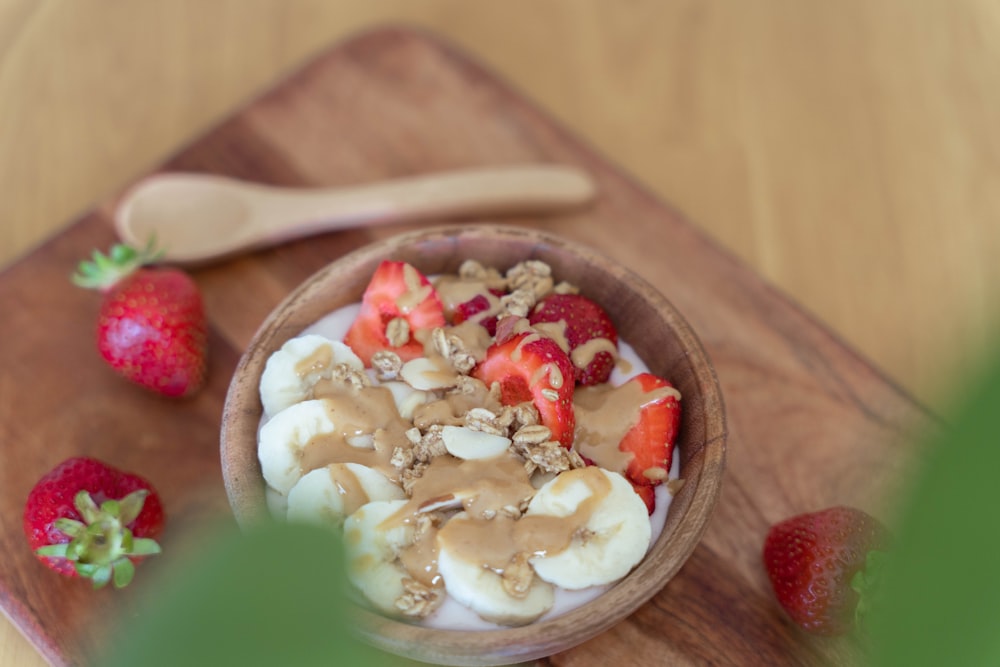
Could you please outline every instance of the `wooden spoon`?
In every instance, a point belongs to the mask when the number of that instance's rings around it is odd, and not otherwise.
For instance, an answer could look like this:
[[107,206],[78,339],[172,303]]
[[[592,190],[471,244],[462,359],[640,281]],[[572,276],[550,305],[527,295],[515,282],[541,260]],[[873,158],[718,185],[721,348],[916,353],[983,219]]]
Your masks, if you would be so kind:
[[146,178],[129,191],[117,207],[114,224],[122,241],[141,247],[154,237],[165,261],[176,263],[203,263],[238,252],[324,232],[366,225],[498,215],[547,213],[581,205],[594,198],[594,186],[590,178],[579,170],[563,166],[535,165],[456,170],[351,187],[335,188],[289,188],[250,183],[216,175],[188,173],[163,173]]

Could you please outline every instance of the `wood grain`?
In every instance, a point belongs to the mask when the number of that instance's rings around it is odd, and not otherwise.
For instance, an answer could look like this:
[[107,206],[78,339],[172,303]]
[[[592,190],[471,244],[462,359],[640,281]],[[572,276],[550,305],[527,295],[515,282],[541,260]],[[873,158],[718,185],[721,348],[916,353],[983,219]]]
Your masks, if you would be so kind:
[[947,397],[960,369],[976,362],[978,349],[995,338],[1000,300],[1000,194],[992,185],[1000,175],[1000,93],[994,83],[1000,63],[1000,6],[992,0],[849,0],[832,4],[819,1],[631,0],[628,12],[602,0],[478,3],[457,0],[326,2],[311,0],[139,0],[110,8],[105,0],[42,3],[31,0],[0,2],[0,128],[0,179],[6,185],[0,204],[0,263],[16,257],[171,152],[333,40],[379,20],[402,20],[433,28],[476,54],[721,242],[927,403]]
[[[555,665],[658,664],[666,654],[678,664],[743,664],[749,651],[767,664],[852,663],[851,648],[840,642],[811,640],[792,630],[773,604],[758,558],[762,537],[771,522],[804,509],[845,502],[883,513],[912,449],[912,432],[926,426],[928,414],[832,334],[639,183],[464,54],[426,35],[401,28],[376,31],[337,47],[169,159],[162,168],[209,171],[276,184],[337,185],[457,166],[538,160],[578,164],[596,177],[601,195],[594,208],[553,219],[508,219],[513,225],[540,226],[598,249],[627,265],[663,292],[698,332],[716,366],[726,402],[730,431],[727,475],[714,519],[689,564],[649,604],[612,631],[548,661]],[[0,549],[10,557],[0,569],[0,602],[45,656],[56,665],[78,663],[102,641],[81,633],[85,617],[128,610],[142,586],[121,597],[107,591],[96,594],[51,576],[20,546],[19,508],[32,481],[60,457],[80,452],[106,456],[157,481],[172,519],[167,548],[201,520],[227,511],[219,475],[217,439],[221,402],[237,357],[268,312],[299,282],[332,259],[367,242],[416,226],[339,233],[286,245],[195,272],[204,292],[212,326],[210,385],[196,400],[184,404],[164,403],[112,378],[92,353],[86,332],[96,305],[93,295],[60,287],[78,255],[111,241],[111,198],[0,276],[0,307],[9,315],[0,325],[2,378],[3,440],[7,458],[18,462],[0,471]]]

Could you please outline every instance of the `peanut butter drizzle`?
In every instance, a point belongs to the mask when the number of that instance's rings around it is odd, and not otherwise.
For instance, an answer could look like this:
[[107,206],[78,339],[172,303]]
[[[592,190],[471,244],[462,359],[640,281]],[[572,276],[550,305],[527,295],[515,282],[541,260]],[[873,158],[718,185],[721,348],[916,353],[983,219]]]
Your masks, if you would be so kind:
[[[554,389],[560,389],[566,380],[556,363],[549,362],[542,365],[534,371],[528,381],[529,387],[534,388],[547,379],[548,386]],[[531,333],[522,339],[511,353],[510,358],[515,363],[520,362],[524,347],[547,336],[530,328]]]
[[570,352],[570,357],[574,366],[582,369],[587,367],[594,359],[599,354],[603,352],[610,354],[614,360],[618,355],[617,345],[609,339],[598,337],[585,342]]
[[452,315],[458,306],[482,294],[488,293],[488,289],[483,281],[471,279],[466,279],[454,274],[447,274],[436,277],[433,281],[434,286],[437,291],[446,314]]
[[421,279],[421,275],[411,264],[404,264],[403,269],[403,277],[407,290],[396,299],[396,304],[400,311],[404,314],[408,313],[427,298],[434,290],[433,286],[429,283],[424,284]]
[[609,353],[613,359],[618,359],[618,349],[616,344],[607,338],[593,338],[571,350],[566,333],[566,320],[560,320],[553,322],[539,322],[531,325],[531,329],[553,340],[565,351],[569,354],[574,367],[582,369],[589,365],[598,353],[604,352]]
[[327,466],[330,477],[342,500],[343,510],[343,515],[346,516],[352,513],[363,505],[369,502],[370,498],[354,472],[346,465],[342,463],[335,463]]
[[315,350],[309,355],[299,360],[295,367],[295,371],[298,377],[304,378],[314,373],[321,373],[330,368],[333,362],[333,351],[331,345],[323,344],[317,346]]
[[401,550],[398,557],[401,567],[414,579],[427,587],[438,587],[443,585],[437,566],[438,551],[436,541],[437,528],[430,528],[410,545]]
[[[405,442],[405,431],[411,426],[399,416],[391,392],[383,387],[364,387],[353,391],[341,389],[325,395],[318,395],[324,402],[337,429],[333,433],[317,435],[311,438],[301,450],[300,467],[302,474],[335,463],[355,462],[377,469],[393,481],[398,481],[398,472],[389,464],[395,443]],[[371,437],[371,448],[353,447],[350,440],[363,441],[367,435]]]
[[479,325],[476,319],[470,319],[458,325],[447,327],[445,331],[447,335],[455,335],[461,340],[465,348],[469,353],[473,354],[478,361],[485,359],[487,349],[493,342],[492,338],[484,327]]
[[438,354],[433,354],[424,356],[430,363],[432,368],[424,371],[424,375],[438,387],[448,387],[455,386],[459,381],[459,374],[448,362],[445,358]]
[[633,368],[633,364],[623,357],[618,355],[615,360],[615,368],[620,372],[627,375],[631,374]]
[[446,314],[450,318],[459,306],[479,296],[484,297],[488,303],[488,307],[472,316],[468,321],[480,323],[490,317],[498,314],[501,310],[501,300],[489,290],[487,284],[483,281],[475,279],[463,278],[457,275],[443,275],[434,280],[434,285],[442,302]]
[[550,338],[557,343],[561,349],[568,352],[570,347],[568,340],[565,334],[565,321],[561,320],[556,322],[538,322],[531,326],[531,328],[545,336]]
[[470,393],[456,393],[448,394],[442,398],[419,406],[414,410],[412,418],[413,424],[423,430],[433,424],[452,425],[460,426],[464,424],[464,417],[472,408],[482,407],[498,414],[502,408],[501,403],[492,396],[485,384],[477,380],[470,379],[466,385],[470,389]]
[[574,448],[583,456],[593,461],[599,466],[608,470],[620,472],[624,471],[633,457],[632,453],[619,451],[618,445],[630,429],[638,423],[641,410],[644,405],[669,396],[680,398],[679,391],[670,387],[658,388],[650,392],[645,392],[639,383],[632,381],[619,386],[601,385],[577,388],[574,393],[574,410],[576,418]]
[[468,513],[454,518],[438,531],[438,542],[447,546],[448,551],[463,561],[478,563],[501,574],[518,553],[526,553],[535,556],[550,556],[563,552],[571,546],[575,539],[585,539],[586,527],[594,511],[611,490],[610,482],[601,470],[592,467],[565,472],[552,483],[558,486],[583,482],[591,493],[568,516],[559,516],[538,514],[525,515],[517,519],[502,515],[488,521],[479,519]]
[[[448,512],[462,510],[468,519],[460,525],[471,525],[470,531],[489,533],[497,526],[501,526],[506,512],[520,513],[520,508],[535,492],[522,461],[514,455],[508,453],[489,459],[464,461],[448,455],[437,456],[413,485],[410,500],[384,522],[383,529],[390,529],[398,525],[412,524],[419,526],[420,516],[425,509],[450,502]],[[439,584],[437,569],[437,541],[440,530],[429,526],[419,532],[415,543],[400,552],[400,562],[413,578],[427,585]],[[455,521],[452,517],[441,530],[445,530]],[[459,539],[478,539],[473,536],[466,536]]]

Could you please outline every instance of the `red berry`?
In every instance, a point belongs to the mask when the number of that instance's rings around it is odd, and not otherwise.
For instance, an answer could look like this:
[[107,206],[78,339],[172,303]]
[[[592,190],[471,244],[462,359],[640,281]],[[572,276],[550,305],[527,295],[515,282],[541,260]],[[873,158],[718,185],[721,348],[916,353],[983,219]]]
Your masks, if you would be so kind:
[[142,557],[158,553],[160,549],[154,540],[161,532],[164,524],[164,512],[159,498],[149,481],[138,475],[124,472],[93,458],[75,457],[64,461],[41,478],[30,491],[24,508],[23,527],[31,548],[45,565],[65,576],[91,578],[97,588],[112,580],[118,588],[129,583],[134,566]]
[[852,587],[852,580],[858,572],[864,570],[870,551],[883,551],[888,545],[890,535],[883,525],[864,511],[849,507],[837,506],[817,512],[794,516],[771,527],[764,542],[763,561],[778,601],[795,623],[810,632],[830,635],[843,633],[853,628],[855,612],[859,605],[859,594]]
[[204,384],[207,326],[202,298],[197,285],[186,272],[173,268],[143,268],[143,264],[156,258],[150,249],[140,252],[126,246],[116,245],[107,257],[95,251],[93,261],[81,263],[79,273],[73,277],[76,285],[100,290],[103,294],[97,326],[97,347],[103,359],[118,373],[129,380],[166,396],[179,397],[192,395]]
[[637,485],[633,483],[633,488],[646,505],[649,514],[653,513],[655,509],[655,487],[647,485]]
[[633,455],[624,473],[634,486],[654,486],[666,479],[672,463],[672,456],[679,426],[681,409],[677,393],[669,382],[649,373],[642,373],[628,380],[639,384],[645,394],[649,395],[649,400],[642,404],[638,421],[625,435],[619,445],[619,450]]
[[609,316],[598,304],[583,295],[575,294],[553,294],[546,297],[536,305],[528,319],[533,326],[542,323],[562,323],[563,331],[575,369],[575,381],[582,385],[594,385],[606,382],[612,372],[617,354],[618,333]]
[[495,312],[498,308],[496,299],[504,294],[503,290],[495,289],[488,290],[493,298],[484,294],[479,294],[455,307],[452,317],[452,323],[457,325],[469,320],[475,320],[486,329],[490,336],[496,336],[498,316]]
[[501,342],[496,342],[487,349],[486,358],[473,370],[473,376],[490,386],[495,382],[499,384],[503,405],[515,405],[525,402],[532,402],[539,413],[542,424],[549,428],[552,438],[568,448],[572,445],[575,423],[573,400],[574,385],[572,364],[565,352],[553,340],[535,333],[526,332],[514,335]]
[[404,362],[424,355],[423,336],[446,323],[442,303],[430,281],[416,269],[407,263],[394,261],[383,261],[376,270],[362,298],[361,310],[345,336],[344,341],[366,365],[370,365],[372,356],[378,351],[388,350],[395,352]]

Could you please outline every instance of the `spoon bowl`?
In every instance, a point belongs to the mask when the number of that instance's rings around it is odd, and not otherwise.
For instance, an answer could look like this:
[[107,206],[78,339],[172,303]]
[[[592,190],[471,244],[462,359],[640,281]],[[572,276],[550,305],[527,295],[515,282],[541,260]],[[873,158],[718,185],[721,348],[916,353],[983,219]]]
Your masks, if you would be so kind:
[[592,200],[596,189],[589,177],[578,169],[552,165],[520,166],[464,169],[341,188],[299,188],[264,185],[211,174],[185,173],[162,173],[143,180],[126,194],[116,210],[115,227],[123,242],[142,247],[154,238],[165,260],[177,264],[204,263],[244,251],[325,232],[360,226],[465,217],[552,213],[580,206]]

